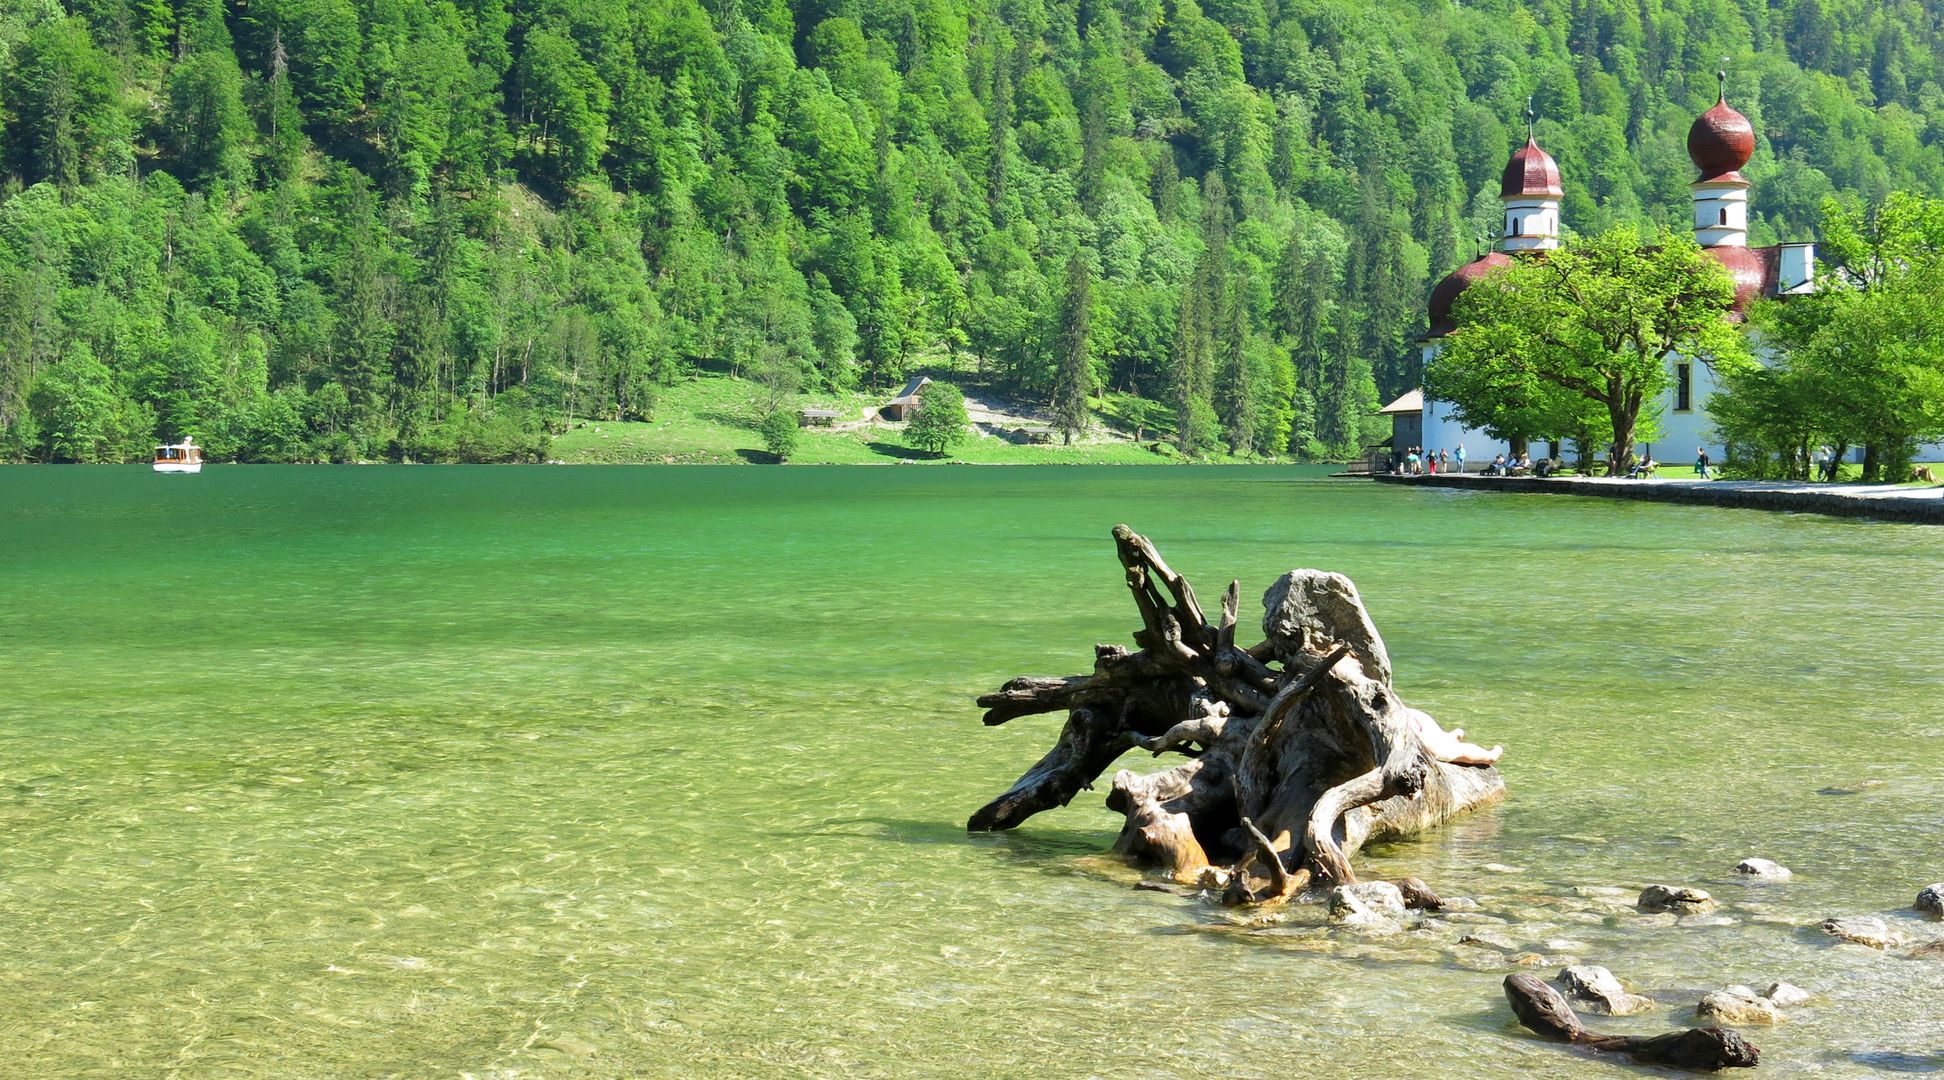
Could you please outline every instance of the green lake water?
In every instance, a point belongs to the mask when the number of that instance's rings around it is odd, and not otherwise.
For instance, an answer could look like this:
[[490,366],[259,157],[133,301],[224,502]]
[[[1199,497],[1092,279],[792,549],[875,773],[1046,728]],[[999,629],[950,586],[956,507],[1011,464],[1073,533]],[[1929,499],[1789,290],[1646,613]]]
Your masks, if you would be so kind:
[[[1749,512],[1383,487],[1291,468],[211,468],[198,478],[75,466],[0,470],[0,1075],[11,1077],[1125,1077],[1638,1075],[1528,1036],[1509,1021],[1499,956],[1456,942],[1481,929],[1545,953],[1602,964],[1665,1007],[1602,1027],[1643,1032],[1687,1024],[1703,990],[1786,979],[1821,995],[1780,1029],[1751,1031],[1771,1076],[1944,1072],[1944,963],[1832,944],[1808,927],[1831,915],[1877,914],[1920,941],[1944,932],[1904,911],[1922,885],[1944,878],[1944,529]],[[1506,753],[1509,801],[1419,841],[1366,853],[1371,876],[1414,874],[1497,917],[1381,940],[1327,935],[1315,907],[1254,930],[1210,904],[1131,888],[1139,874],[1102,856],[1119,822],[1092,792],[1006,836],[967,836],[961,824],[1052,744],[1056,716],[984,729],[970,698],[1017,674],[1072,674],[1137,625],[1107,533],[1120,520],[1146,532],[1208,595],[1240,577],[1246,611],[1279,571],[1308,564],[1351,574],[1388,641],[1404,698]],[[1663,926],[1575,887],[1698,884],[1723,900],[1722,919]],[[1748,855],[1793,867],[1789,885],[1745,886],[1729,870]]]

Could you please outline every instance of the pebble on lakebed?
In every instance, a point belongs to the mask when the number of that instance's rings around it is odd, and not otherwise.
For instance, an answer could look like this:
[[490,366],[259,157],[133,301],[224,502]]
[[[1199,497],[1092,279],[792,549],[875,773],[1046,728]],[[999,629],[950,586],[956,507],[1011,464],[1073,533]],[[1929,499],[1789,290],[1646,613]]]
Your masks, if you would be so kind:
[[1735,1025],[1770,1025],[1782,1023],[1784,1019],[1775,1002],[1756,995],[1751,988],[1737,985],[1705,995],[1696,1006],[1695,1014]]
[[1905,940],[1903,935],[1889,928],[1882,919],[1872,916],[1854,916],[1827,919],[1820,923],[1820,929],[1825,933],[1845,941],[1880,949],[1903,944]]
[[1758,858],[1749,858],[1741,861],[1735,868],[1736,873],[1753,881],[1786,882],[1792,879],[1792,872],[1787,868],[1770,860]]
[[1791,1007],[1806,1004],[1815,996],[1808,991],[1787,982],[1776,982],[1771,985],[1763,996],[1779,1007]]
[[1718,903],[1705,891],[1688,887],[1654,884],[1642,891],[1635,905],[1644,912],[1672,912],[1683,915],[1698,914],[1712,911]]
[[1926,914],[1933,919],[1944,919],[1944,881],[1929,885],[1920,891],[1913,906],[1918,911]]
[[1617,978],[1605,967],[1594,965],[1580,965],[1564,968],[1555,979],[1565,990],[1568,997],[1589,1004],[1593,1011],[1616,1016],[1632,1015],[1652,1010],[1657,1005],[1651,998],[1627,992]]

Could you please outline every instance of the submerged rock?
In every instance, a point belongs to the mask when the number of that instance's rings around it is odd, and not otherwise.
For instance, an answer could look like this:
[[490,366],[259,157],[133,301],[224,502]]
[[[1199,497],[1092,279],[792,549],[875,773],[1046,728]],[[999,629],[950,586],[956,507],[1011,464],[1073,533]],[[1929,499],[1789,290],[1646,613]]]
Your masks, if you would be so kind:
[[1337,902],[1336,897],[1339,892],[1353,896],[1369,908],[1376,911],[1401,913],[1406,910],[1406,898],[1398,885],[1385,881],[1368,881],[1339,886],[1332,891],[1331,902],[1333,911]]
[[1911,959],[1931,959],[1944,961],[1944,940],[1938,940],[1919,945],[1908,954]]
[[1607,968],[1595,965],[1578,965],[1563,969],[1557,979],[1569,997],[1589,1003],[1593,1011],[1616,1016],[1632,1015],[1653,1009],[1656,1003],[1648,997],[1629,993]]
[[1487,948],[1507,953],[1521,952],[1521,947],[1508,939],[1494,934],[1473,932],[1462,935],[1458,940],[1458,944]]
[[[1359,885],[1333,887],[1328,897],[1328,911],[1331,924],[1336,928],[1380,935],[1394,934],[1401,931],[1401,925],[1369,904],[1357,890]],[[1403,911],[1402,898],[1398,896],[1396,910]],[[1395,886],[1389,886],[1392,892],[1396,893]]]
[[1714,909],[1718,904],[1707,892],[1689,887],[1654,884],[1643,890],[1636,902],[1636,906],[1643,911],[1652,913],[1669,912],[1684,915],[1705,913]]
[[1763,996],[1779,1007],[1792,1007],[1804,1004],[1812,1000],[1814,995],[1803,989],[1786,982],[1776,982],[1771,985]]
[[1432,911],[1442,910],[1444,901],[1424,882],[1419,878],[1407,876],[1399,880],[1396,885],[1406,906],[1412,909]]
[[1736,873],[1755,881],[1784,882],[1791,880],[1792,872],[1787,868],[1767,859],[1749,858],[1741,861],[1735,868]]
[[1757,996],[1749,987],[1736,985],[1705,995],[1695,1009],[1697,1016],[1710,1017],[1733,1025],[1770,1025],[1782,1023],[1784,1018],[1773,1001]]
[[1830,918],[1819,925],[1823,932],[1845,941],[1880,949],[1903,944],[1905,940],[1902,934],[1892,930],[1879,918],[1872,916]]
[[1935,919],[1944,919],[1944,881],[1929,885],[1920,891],[1913,906],[1916,910],[1924,913]]

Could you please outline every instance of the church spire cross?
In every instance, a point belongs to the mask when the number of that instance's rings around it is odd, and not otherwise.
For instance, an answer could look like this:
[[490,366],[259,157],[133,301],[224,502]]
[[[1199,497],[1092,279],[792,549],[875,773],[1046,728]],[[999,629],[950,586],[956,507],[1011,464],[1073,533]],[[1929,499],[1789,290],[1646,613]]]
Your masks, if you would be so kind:
[[1533,98],[1529,96],[1527,107],[1525,114],[1528,131],[1528,142],[1534,141],[1534,127],[1536,116],[1533,106]]
[[1717,70],[1718,90],[1718,104],[1725,104],[1725,83],[1727,75],[1725,69]]

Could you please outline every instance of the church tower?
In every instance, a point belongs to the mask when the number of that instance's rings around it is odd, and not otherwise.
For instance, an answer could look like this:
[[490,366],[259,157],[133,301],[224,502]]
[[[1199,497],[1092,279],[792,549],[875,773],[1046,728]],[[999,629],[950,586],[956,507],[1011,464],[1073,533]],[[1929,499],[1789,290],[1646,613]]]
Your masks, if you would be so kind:
[[1689,155],[1701,173],[1692,186],[1696,241],[1704,248],[1747,247],[1749,182],[1738,171],[1750,160],[1756,144],[1750,120],[1725,103],[1725,72],[1717,72],[1721,89],[1716,105],[1695,120],[1686,139]]
[[1537,145],[1533,135],[1534,114],[1529,105],[1527,112],[1528,139],[1525,145],[1513,153],[1502,174],[1501,197],[1505,212],[1505,224],[1500,246],[1505,252],[1521,252],[1552,249],[1559,247],[1562,190],[1560,173],[1555,160]]

